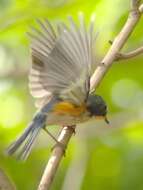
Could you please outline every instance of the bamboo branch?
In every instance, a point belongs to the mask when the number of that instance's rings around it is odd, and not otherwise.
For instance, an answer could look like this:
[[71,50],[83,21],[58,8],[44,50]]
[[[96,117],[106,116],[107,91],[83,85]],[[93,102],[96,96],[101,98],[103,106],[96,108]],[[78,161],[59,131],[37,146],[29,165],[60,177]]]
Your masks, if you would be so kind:
[[[129,14],[128,18],[125,24],[120,32],[115,39],[109,50],[102,61],[96,69],[91,79],[91,90],[97,88],[97,87],[103,78],[105,74],[111,66],[116,58],[116,57],[120,50],[126,42],[140,18],[140,11],[138,10],[139,4],[140,1],[136,0],[131,0],[131,10]],[[61,160],[64,155],[64,152],[62,147],[60,146],[56,146],[53,150],[50,157],[43,175],[39,185],[38,190],[49,190],[53,181],[54,178],[59,165]],[[69,127],[64,127],[61,132],[58,138],[59,142],[64,144],[66,148],[73,133],[73,130]]]

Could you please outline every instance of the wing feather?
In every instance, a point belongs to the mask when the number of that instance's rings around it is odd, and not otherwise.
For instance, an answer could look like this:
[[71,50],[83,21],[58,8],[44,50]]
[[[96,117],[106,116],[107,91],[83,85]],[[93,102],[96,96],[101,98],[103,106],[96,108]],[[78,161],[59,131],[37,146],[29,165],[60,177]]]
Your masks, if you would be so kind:
[[61,98],[65,100],[70,101],[77,105],[81,104],[86,101],[87,96],[89,92],[89,83],[91,70],[92,66],[95,62],[94,57],[93,47],[94,25],[92,21],[87,31],[83,15],[79,15],[79,28],[75,23],[72,17],[68,17],[69,23],[69,27],[63,23],[59,23],[57,27],[57,31],[56,32],[48,20],[41,21],[37,20],[40,29],[32,28],[28,34],[31,40],[32,62],[32,66],[30,72],[29,81],[29,85],[31,93],[36,99],[37,97],[36,104],[39,108],[49,101],[52,96],[56,94]]

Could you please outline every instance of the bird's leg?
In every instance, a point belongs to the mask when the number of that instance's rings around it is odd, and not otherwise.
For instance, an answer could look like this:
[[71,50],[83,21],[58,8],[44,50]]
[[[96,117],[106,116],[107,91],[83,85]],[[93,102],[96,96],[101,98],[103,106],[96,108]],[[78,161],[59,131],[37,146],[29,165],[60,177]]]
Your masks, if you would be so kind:
[[57,137],[55,137],[45,128],[43,128],[46,133],[57,143],[58,143],[58,140],[55,138]]
[[51,149],[52,152],[54,148],[58,146],[60,146],[63,150],[65,156],[66,146],[57,140],[45,127],[43,128],[46,133],[53,139],[56,143]]

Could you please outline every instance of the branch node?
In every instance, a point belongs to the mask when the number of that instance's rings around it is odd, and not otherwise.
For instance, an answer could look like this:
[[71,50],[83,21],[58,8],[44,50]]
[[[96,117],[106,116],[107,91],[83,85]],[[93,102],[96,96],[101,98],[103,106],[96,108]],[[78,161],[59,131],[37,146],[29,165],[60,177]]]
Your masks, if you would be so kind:
[[116,53],[115,61],[120,61],[118,60],[123,59],[124,55],[125,54],[119,53],[117,55]]
[[98,65],[103,66],[105,66],[105,64],[106,63],[102,62]]

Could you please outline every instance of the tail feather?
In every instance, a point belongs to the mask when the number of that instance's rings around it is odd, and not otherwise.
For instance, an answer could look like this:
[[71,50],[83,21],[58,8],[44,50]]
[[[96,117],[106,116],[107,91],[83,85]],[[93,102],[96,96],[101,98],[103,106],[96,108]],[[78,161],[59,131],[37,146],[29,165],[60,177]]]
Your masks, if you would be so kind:
[[27,140],[27,141],[22,148],[22,149],[19,154],[18,157],[20,160],[26,160],[30,153],[32,149],[37,136],[39,133],[40,128],[35,128],[37,129],[32,130],[30,134],[28,139]]
[[28,136],[30,132],[33,127],[33,123],[29,125],[25,130],[22,135],[21,135],[12,143],[10,145],[7,149],[6,152],[8,155],[11,155],[15,153],[16,151],[22,144]]
[[7,148],[6,152],[8,155],[12,155],[16,152],[17,152],[20,147],[21,149],[18,155],[18,159],[25,160],[29,155],[33,146],[37,136],[38,136],[40,129],[44,127],[45,126],[46,116],[46,115],[39,113],[34,117],[34,118],[32,122],[25,130],[22,135]]

